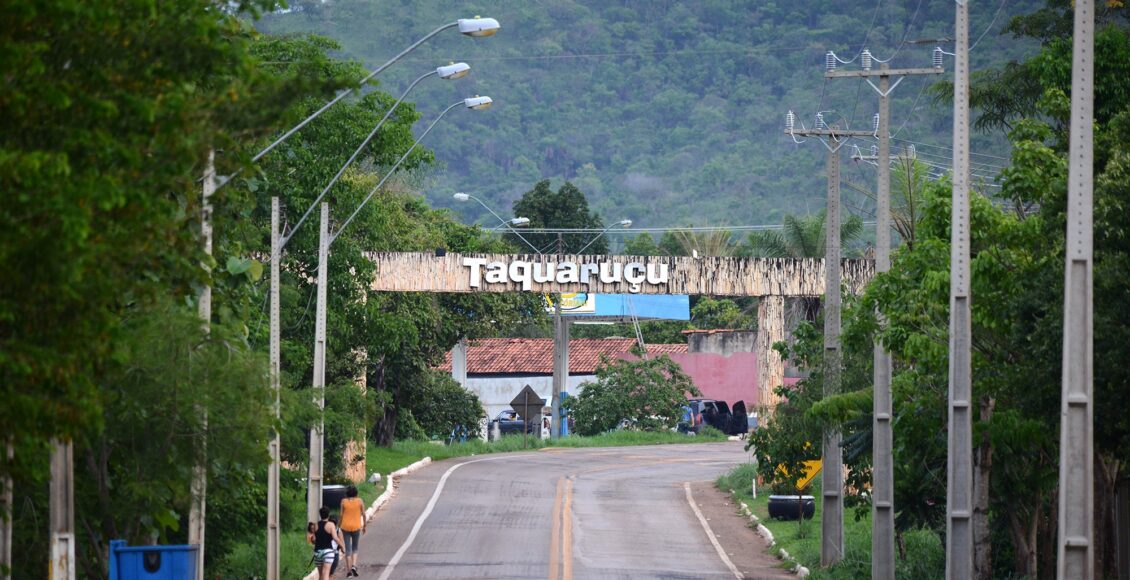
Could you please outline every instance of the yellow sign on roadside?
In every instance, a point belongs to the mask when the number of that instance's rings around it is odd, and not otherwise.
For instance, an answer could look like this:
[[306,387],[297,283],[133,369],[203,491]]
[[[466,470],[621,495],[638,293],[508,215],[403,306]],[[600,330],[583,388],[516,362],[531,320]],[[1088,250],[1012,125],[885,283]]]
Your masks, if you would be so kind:
[[802,477],[796,481],[796,490],[802,490],[808,486],[811,482],[820,472],[822,468],[822,460],[812,460],[804,462]]

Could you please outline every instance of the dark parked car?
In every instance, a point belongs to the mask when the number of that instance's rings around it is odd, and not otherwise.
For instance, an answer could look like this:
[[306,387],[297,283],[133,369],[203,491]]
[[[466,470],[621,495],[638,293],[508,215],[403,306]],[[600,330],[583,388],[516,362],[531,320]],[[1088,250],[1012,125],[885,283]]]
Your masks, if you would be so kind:
[[533,433],[537,423],[531,423],[528,427],[524,421],[514,410],[504,410],[497,415],[493,422],[498,424],[500,433],[504,435],[514,433],[521,434],[525,427],[526,433]]
[[741,435],[748,432],[748,418],[745,404],[741,401],[735,402],[732,411],[725,401],[709,399],[690,399],[684,410],[684,418],[678,427],[681,432],[691,432],[698,433],[704,425],[709,425],[728,435]]

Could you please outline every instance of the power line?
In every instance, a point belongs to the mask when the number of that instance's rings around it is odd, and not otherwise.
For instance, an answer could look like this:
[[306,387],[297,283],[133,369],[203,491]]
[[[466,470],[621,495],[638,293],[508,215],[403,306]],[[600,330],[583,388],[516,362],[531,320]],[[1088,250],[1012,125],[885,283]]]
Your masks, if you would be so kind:
[[972,51],[977,45],[987,34],[992,28],[999,17],[1008,1],[1009,0],[1002,0],[995,15],[990,23],[974,43],[970,46],[969,51]]

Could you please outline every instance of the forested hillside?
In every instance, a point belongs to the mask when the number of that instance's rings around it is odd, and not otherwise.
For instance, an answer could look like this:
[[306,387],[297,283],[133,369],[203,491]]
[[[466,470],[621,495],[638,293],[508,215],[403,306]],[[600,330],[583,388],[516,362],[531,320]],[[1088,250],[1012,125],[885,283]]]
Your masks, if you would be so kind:
[[[779,223],[785,213],[807,213],[822,207],[824,148],[814,140],[799,145],[783,133],[785,113],[792,108],[807,127],[817,109],[853,128],[869,128],[877,106],[877,93],[858,80],[823,80],[824,53],[830,49],[848,60],[865,47],[895,67],[927,67],[935,44],[907,42],[953,36],[953,2],[914,0],[675,1],[617,0],[484,1],[457,5],[441,1],[295,0],[290,13],[267,15],[258,26],[268,32],[312,32],[336,39],[345,48],[340,56],[376,66],[443,23],[478,14],[498,19],[504,27],[494,38],[473,40],[448,31],[434,38],[380,78],[383,89],[395,95],[431,67],[462,59],[473,66],[472,76],[457,81],[423,81],[411,96],[426,124],[448,104],[473,94],[491,95],[496,107],[487,113],[452,112],[428,137],[425,144],[436,152],[437,170],[423,181],[423,191],[431,206],[455,208],[469,219],[489,219],[477,204],[455,204],[450,195],[458,190],[476,194],[501,213],[509,215],[513,202],[542,178],[573,181],[607,222],[627,216],[639,227],[667,225],[737,225]],[[941,166],[948,165],[951,125],[947,106],[936,104],[924,89],[935,80],[952,78],[948,56],[944,76],[907,78],[892,94],[892,130],[898,138],[942,147],[917,147],[920,155]],[[973,70],[1032,54],[1036,43],[998,35],[1011,16],[1039,8],[1035,0],[972,3]],[[999,136],[978,136],[972,151],[1003,156]],[[845,177],[872,183],[873,168],[846,166]],[[983,174],[1004,161],[974,156]],[[866,214],[866,198],[855,193],[848,203]]]

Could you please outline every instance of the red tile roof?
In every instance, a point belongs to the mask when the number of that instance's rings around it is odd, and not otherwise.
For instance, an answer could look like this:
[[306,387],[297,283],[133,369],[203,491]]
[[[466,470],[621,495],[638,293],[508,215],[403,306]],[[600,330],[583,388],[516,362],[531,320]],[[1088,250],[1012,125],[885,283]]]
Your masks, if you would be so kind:
[[[553,339],[499,338],[468,341],[468,374],[553,374]],[[572,339],[569,343],[569,374],[594,374],[602,353],[611,359],[627,353],[636,340],[628,338],[617,339]],[[647,349],[649,354],[688,353],[688,344],[648,344]],[[447,352],[444,363],[437,370],[451,371],[451,353]]]

